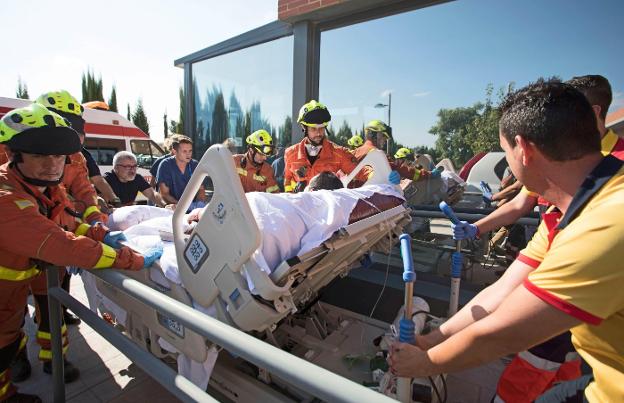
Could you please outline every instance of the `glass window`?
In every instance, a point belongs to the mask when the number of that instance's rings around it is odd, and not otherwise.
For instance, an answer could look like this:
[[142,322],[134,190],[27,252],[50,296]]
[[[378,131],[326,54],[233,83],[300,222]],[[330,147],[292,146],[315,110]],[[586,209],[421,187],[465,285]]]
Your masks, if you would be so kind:
[[94,138],[86,137],[84,146],[91,154],[98,165],[110,166],[112,163],[114,155],[118,152],[126,149],[125,140],[121,140],[104,138]]
[[161,148],[155,143],[151,140],[146,139],[144,140],[130,140],[131,151],[137,158],[137,162],[140,167],[148,169],[150,168],[155,160],[165,154]]
[[292,97],[292,69],[293,38],[290,36],[193,64],[193,72],[195,103],[195,154],[200,156],[208,146],[222,142],[229,138],[233,139],[239,151],[243,151],[246,136],[257,129],[265,129],[271,133],[276,144],[290,144],[291,125],[290,120]]
[[[448,156],[458,170],[473,154],[498,148],[497,118],[491,120],[486,132],[474,130],[475,120],[499,102],[499,91],[506,92],[509,86],[519,88],[541,77],[559,76],[563,80],[586,74],[601,74],[611,81],[614,97],[610,112],[624,107],[624,73],[620,38],[612,29],[621,25],[624,3],[619,0],[606,0],[597,4],[592,0],[566,1],[463,0],[433,6],[337,29],[321,32],[319,100],[329,107],[333,118],[331,128],[341,142],[356,132],[360,132],[365,124],[372,119],[390,121],[396,141],[408,147],[427,146],[437,148],[436,162]],[[463,130],[485,135],[458,141],[455,135]]]

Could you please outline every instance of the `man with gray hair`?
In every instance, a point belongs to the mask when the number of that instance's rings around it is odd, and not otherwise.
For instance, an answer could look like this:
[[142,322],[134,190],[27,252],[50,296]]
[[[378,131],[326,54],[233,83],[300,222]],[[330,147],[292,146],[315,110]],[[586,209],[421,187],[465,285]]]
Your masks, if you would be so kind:
[[135,155],[127,151],[121,151],[113,156],[113,170],[106,173],[104,177],[114,191],[119,197],[123,205],[133,205],[138,192],[141,192],[146,198],[157,206],[164,207],[166,204],[159,193],[157,193],[141,175],[137,175],[137,160]]

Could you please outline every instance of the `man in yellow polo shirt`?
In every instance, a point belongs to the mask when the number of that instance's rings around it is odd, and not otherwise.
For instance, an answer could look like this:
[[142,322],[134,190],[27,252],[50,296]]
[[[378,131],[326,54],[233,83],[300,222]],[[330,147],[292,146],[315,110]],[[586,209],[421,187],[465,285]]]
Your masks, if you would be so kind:
[[417,338],[418,347],[399,343],[393,345],[389,361],[393,372],[401,377],[418,377],[455,371],[479,365],[510,353],[524,350],[571,329],[574,347],[593,368],[594,379],[585,390],[585,397],[591,402],[624,401],[624,299],[624,271],[621,266],[624,259],[624,175],[623,162],[612,156],[602,157],[595,116],[587,99],[571,85],[554,80],[546,81],[541,80],[511,94],[503,103],[500,124],[500,142],[513,173],[518,179],[550,201],[554,207],[545,217],[534,239],[498,281],[480,293],[459,312],[431,334]]

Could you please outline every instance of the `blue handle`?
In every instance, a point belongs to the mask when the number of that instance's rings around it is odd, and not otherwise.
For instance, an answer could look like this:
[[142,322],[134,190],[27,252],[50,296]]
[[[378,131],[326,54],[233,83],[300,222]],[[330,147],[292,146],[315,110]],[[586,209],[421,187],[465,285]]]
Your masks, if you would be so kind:
[[407,234],[403,233],[399,238],[400,242],[400,246],[404,269],[403,276],[403,280],[406,282],[415,282],[416,276],[413,267],[413,262],[411,246],[411,237]]
[[452,209],[446,202],[442,201],[439,205],[440,210],[450,219],[453,224],[458,225],[460,224],[460,221]]

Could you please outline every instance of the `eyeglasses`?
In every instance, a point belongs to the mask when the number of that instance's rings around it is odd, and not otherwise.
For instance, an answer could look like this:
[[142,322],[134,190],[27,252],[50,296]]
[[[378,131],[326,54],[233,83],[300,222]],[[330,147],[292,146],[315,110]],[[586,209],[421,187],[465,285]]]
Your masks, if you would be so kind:
[[126,165],[118,164],[117,166],[127,169],[137,169],[138,165]]

